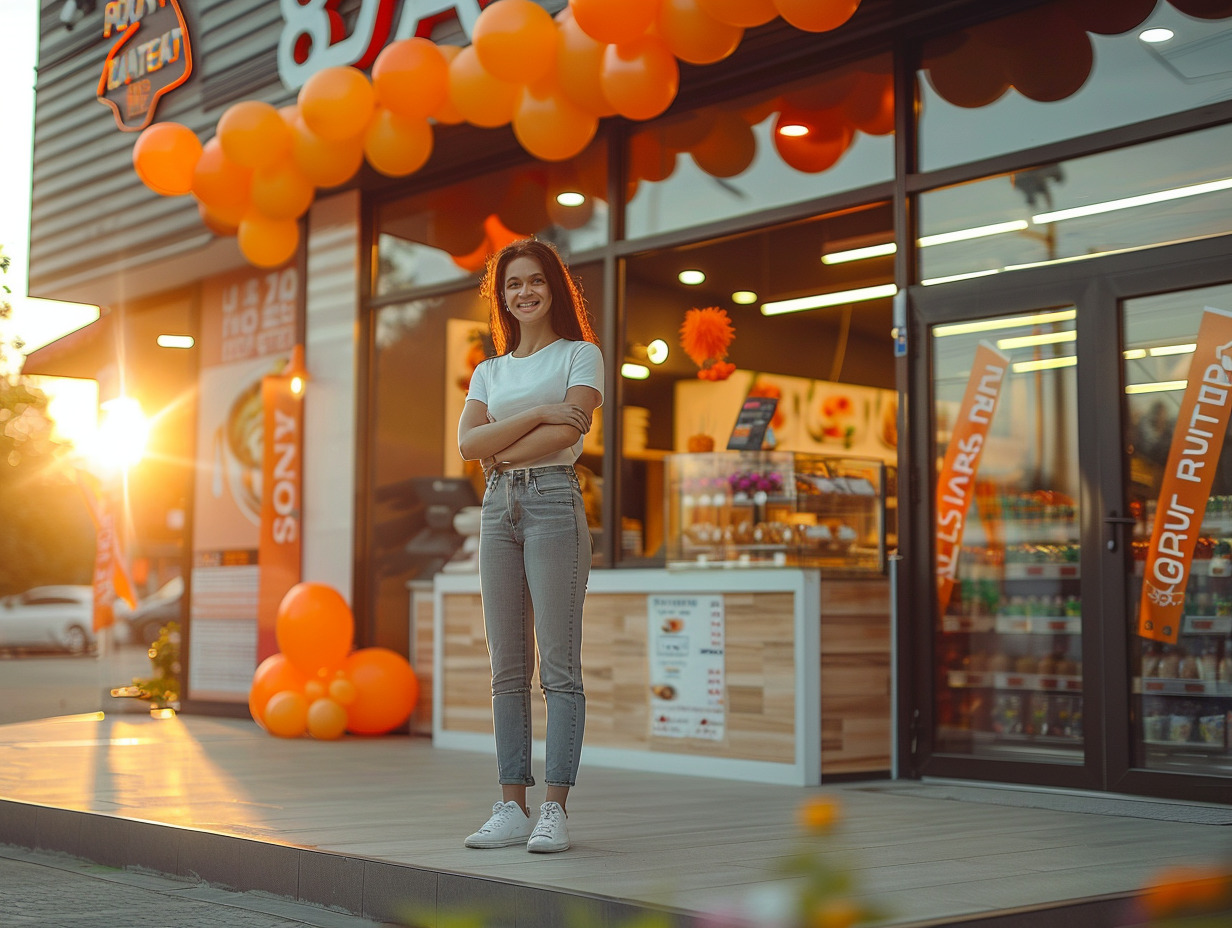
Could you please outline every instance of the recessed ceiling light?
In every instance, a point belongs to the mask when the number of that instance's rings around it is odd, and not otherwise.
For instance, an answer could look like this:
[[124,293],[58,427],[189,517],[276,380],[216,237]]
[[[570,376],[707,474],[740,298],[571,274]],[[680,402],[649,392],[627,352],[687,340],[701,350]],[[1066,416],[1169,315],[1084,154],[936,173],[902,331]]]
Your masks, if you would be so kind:
[[578,192],[572,191],[564,191],[556,196],[556,200],[561,206],[570,207],[576,207],[582,205],[586,199],[584,195]]
[[803,137],[808,135],[810,131],[809,127],[802,124],[790,123],[782,126],[778,129],[778,133],[783,136],[793,138]]
[[157,343],[160,347],[171,348],[185,349],[193,347],[195,342],[193,336],[164,334],[157,337]]
[[734,303],[741,305],[749,305],[757,302],[758,296],[755,292],[747,290],[740,290],[732,293],[731,298]]
[[706,280],[706,276],[702,271],[694,269],[682,270],[678,275],[678,280],[683,284],[691,286],[699,285]]
[[669,354],[669,345],[662,339],[654,339],[647,346],[647,356],[650,361],[655,364],[662,364],[667,358]]
[[1155,44],[1165,42],[1173,38],[1175,34],[1172,30],[1165,28],[1151,28],[1143,31],[1139,36],[1140,40],[1146,43]]
[[621,367],[621,372],[622,376],[628,379],[643,380],[648,379],[650,372],[649,368],[644,365],[628,362],[624,362]]

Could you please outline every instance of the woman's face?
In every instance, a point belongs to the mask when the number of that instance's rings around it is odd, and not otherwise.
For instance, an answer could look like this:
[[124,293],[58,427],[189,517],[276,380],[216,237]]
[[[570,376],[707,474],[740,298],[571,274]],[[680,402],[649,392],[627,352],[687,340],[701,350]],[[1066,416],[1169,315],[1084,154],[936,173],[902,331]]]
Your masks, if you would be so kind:
[[506,268],[503,290],[504,303],[516,320],[524,326],[547,318],[551,309],[552,295],[541,264],[537,259],[529,256],[520,256],[510,261]]

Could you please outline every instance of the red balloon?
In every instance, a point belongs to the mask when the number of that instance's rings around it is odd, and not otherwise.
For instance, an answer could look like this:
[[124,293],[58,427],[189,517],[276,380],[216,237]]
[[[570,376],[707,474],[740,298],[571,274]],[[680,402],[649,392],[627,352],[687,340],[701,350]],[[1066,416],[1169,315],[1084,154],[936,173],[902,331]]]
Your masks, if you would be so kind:
[[789,24],[799,29],[812,32],[820,32],[832,30],[844,24],[855,12],[859,5],[860,0],[773,0],[777,11]]
[[601,81],[605,96],[619,114],[629,119],[646,120],[662,114],[674,101],[679,86],[679,68],[676,60],[661,38],[646,35],[622,45],[608,45],[604,53]]
[[654,20],[659,0],[620,0],[616,2],[609,0],[570,0],[570,6],[574,18],[583,31],[599,42],[606,44],[615,44],[633,41],[644,34],[650,27]]
[[752,130],[739,113],[732,111],[719,111],[710,132],[689,153],[699,168],[715,177],[726,178],[737,176],[749,168],[756,155],[756,139]]
[[413,669],[403,656],[387,648],[373,647],[354,651],[347,657],[343,667],[345,675],[355,686],[355,699],[346,709],[348,721],[346,729],[358,735],[383,734],[402,724],[411,714],[419,698],[419,683]]
[[254,673],[248,699],[248,704],[252,717],[261,727],[265,729],[264,714],[267,703],[274,694],[286,690],[302,690],[307,681],[307,676],[294,666],[284,654],[276,653],[261,662]]
[[[842,157],[853,137],[853,129],[841,110],[818,112],[796,111],[786,107],[776,120],[773,136],[775,146],[781,157],[792,168],[805,173],[819,173],[830,168]],[[783,128],[797,126],[807,131],[802,135],[783,134]]]
[[134,145],[132,158],[135,170],[144,184],[156,193],[166,196],[184,195],[191,192],[195,168],[202,154],[202,145],[191,129],[172,121],[152,124],[142,132]]
[[352,644],[354,622],[350,608],[339,592],[326,584],[310,582],[301,582],[292,587],[280,602],[276,619],[276,636],[279,648],[298,669],[308,675],[314,675],[322,669],[335,668],[342,664]]

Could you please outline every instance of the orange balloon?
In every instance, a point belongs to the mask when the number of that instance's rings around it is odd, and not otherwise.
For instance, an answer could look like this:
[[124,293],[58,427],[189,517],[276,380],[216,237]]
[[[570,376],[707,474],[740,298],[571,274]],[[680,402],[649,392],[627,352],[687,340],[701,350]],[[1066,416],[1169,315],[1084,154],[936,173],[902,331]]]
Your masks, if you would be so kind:
[[387,176],[400,177],[413,173],[426,163],[432,152],[434,139],[432,127],[425,118],[407,119],[383,108],[378,108],[364,136],[364,155],[374,169]]
[[[849,145],[853,136],[853,129],[842,110],[815,112],[797,111],[786,107],[776,120],[773,134],[774,144],[781,158],[792,168],[805,173],[819,173],[833,166],[841,157]],[[802,136],[786,135],[780,130],[789,126],[798,126],[808,131]]]
[[325,68],[311,75],[299,91],[298,102],[301,116],[308,128],[315,134],[328,141],[336,141],[356,136],[362,133],[372,115],[376,101],[375,92],[365,73],[355,68],[335,66]]
[[716,19],[701,8],[697,0],[661,0],[661,5],[656,21],[656,31],[676,57],[693,64],[710,64],[725,59],[734,52],[742,40],[744,29]]
[[351,705],[356,696],[356,691],[353,683],[344,676],[339,675],[328,684],[327,692],[330,699],[343,706]]
[[323,698],[326,694],[326,688],[324,683],[319,677],[308,679],[302,690],[309,704],[318,699]]
[[486,236],[480,246],[472,252],[461,255],[451,255],[452,261],[459,267],[468,272],[473,273],[483,268],[486,264],[489,257],[495,250]]
[[630,42],[643,35],[652,25],[659,6],[659,0],[621,0],[617,3],[610,0],[568,0],[574,18],[583,31],[599,42],[606,44],[616,44]]
[[236,164],[251,169],[271,165],[285,158],[289,152],[291,143],[290,133],[278,111],[271,105],[260,101],[249,100],[236,103],[227,109],[219,120],[217,128],[217,137],[227,158]]
[[512,118],[520,89],[517,85],[499,80],[484,69],[473,46],[466,46],[455,56],[449,67],[449,91],[451,101],[467,122],[483,127],[492,128],[507,124]]
[[555,90],[546,91],[526,86],[522,90],[512,121],[513,131],[522,147],[537,158],[547,161],[560,161],[572,158],[588,146],[597,131],[598,117],[584,110]]
[[299,241],[299,231],[297,221],[292,219],[273,219],[251,209],[240,222],[237,231],[237,240],[241,252],[250,263],[259,267],[276,267],[286,262],[295,254]]
[[354,701],[347,709],[347,729],[356,734],[382,734],[402,724],[411,714],[419,698],[419,683],[413,669],[403,656],[387,648],[373,647],[354,651],[347,657],[343,668],[347,677],[354,685],[357,694]]
[[697,0],[699,8],[712,17],[721,22],[746,28],[758,26],[770,21],[779,14],[772,0]]
[[315,675],[319,670],[336,668],[342,664],[352,644],[354,622],[350,608],[339,592],[324,583],[302,582],[295,585],[285,594],[278,607],[275,631],[279,648],[304,674]]
[[306,697],[300,692],[293,690],[285,690],[274,694],[267,702],[264,713],[265,728],[272,734],[284,738],[296,738],[301,736],[307,728],[308,703]]
[[663,113],[675,99],[679,83],[679,68],[676,60],[661,38],[644,35],[623,45],[608,45],[605,50],[601,74],[601,82],[605,96],[620,115],[637,120],[648,120]]
[[860,0],[774,0],[775,7],[784,20],[796,28],[811,32],[820,32],[832,30],[847,22],[859,6]]
[[307,680],[304,674],[293,665],[284,654],[276,653],[261,662],[255,671],[248,698],[248,707],[253,718],[261,727],[266,728],[264,717],[266,706],[274,694],[287,690],[301,691]]
[[925,47],[924,64],[928,83],[939,96],[953,105],[968,108],[978,108],[992,103],[1005,94],[1010,85],[1006,70],[1004,52],[969,30],[958,47],[933,57]]
[[216,235],[223,237],[236,236],[238,228],[238,218],[233,224],[213,211],[203,203],[197,201],[198,210],[202,223],[212,232]]
[[372,67],[372,82],[378,104],[404,118],[429,118],[448,100],[448,58],[437,45],[428,39],[419,36],[392,42],[380,52]]
[[347,711],[342,705],[330,698],[323,697],[316,699],[309,704],[306,715],[306,725],[309,735],[320,740],[335,740],[342,736],[346,729],[348,720]]
[[254,171],[251,189],[251,203],[256,210],[272,219],[295,219],[304,214],[311,204],[315,193],[315,187],[299,170],[292,159]]
[[363,137],[358,136],[336,141],[328,141],[314,134],[304,123],[301,117],[297,117],[292,127],[292,156],[295,164],[306,179],[317,187],[332,187],[345,183],[355,175],[363,161]]
[[739,175],[750,167],[756,155],[756,139],[751,128],[737,111],[722,111],[717,114],[712,129],[702,141],[691,150],[690,154],[699,168],[715,177],[727,178]]
[[511,230],[504,225],[496,214],[491,214],[484,221],[484,227],[486,234],[486,241],[490,249],[494,252],[499,250],[514,242],[529,237]]
[[554,68],[557,45],[556,29],[551,15],[542,7],[530,0],[500,0],[488,5],[477,17],[472,33],[472,44],[484,69],[498,79],[517,84],[532,84],[550,74]]
[[858,72],[854,87],[843,102],[843,108],[857,129],[872,135],[885,135],[894,132],[894,99],[892,77],[887,73],[876,73]]
[[606,45],[597,41],[583,31],[566,7],[557,17],[558,33],[558,43],[556,63],[556,79],[562,93],[584,109],[599,117],[611,116],[616,112],[604,94],[600,78]]
[[457,109],[453,103],[449,91],[449,66],[462,49],[458,46],[445,45],[438,47],[446,62],[446,91],[444,100],[435,110],[428,115],[435,121],[442,124],[455,125],[465,122],[465,118]]
[[629,174],[633,177],[655,183],[663,181],[673,173],[676,167],[677,151],[668,147],[664,132],[655,125],[636,132],[629,139]]
[[235,163],[226,157],[219,140],[216,136],[205,144],[193,172],[192,191],[197,198],[219,217],[236,226],[249,206],[252,171]]
[[1067,13],[1055,6],[1029,11],[1037,15],[1022,19],[1016,44],[1006,52],[1006,73],[1011,83],[1022,95],[1039,102],[1056,102],[1076,93],[1088,80],[1094,64],[1094,53],[1090,39],[1085,30]]
[[[495,211],[502,227],[526,237],[533,236],[551,223],[544,202],[547,186],[547,173],[536,165],[519,170],[507,179],[504,192]],[[489,226],[486,231],[494,246],[498,248],[504,244]]]
[[195,168],[202,154],[202,145],[192,130],[178,123],[164,122],[151,125],[142,132],[134,145],[132,158],[137,175],[149,189],[163,196],[177,196],[191,192]]

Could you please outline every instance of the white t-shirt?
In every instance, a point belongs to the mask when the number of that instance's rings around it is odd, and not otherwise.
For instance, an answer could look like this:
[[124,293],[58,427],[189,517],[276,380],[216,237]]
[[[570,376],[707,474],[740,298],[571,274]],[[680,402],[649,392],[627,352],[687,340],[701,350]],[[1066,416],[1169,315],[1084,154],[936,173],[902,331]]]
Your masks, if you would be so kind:
[[[510,353],[487,359],[478,365],[472,375],[467,398],[485,403],[492,420],[499,421],[539,405],[564,402],[567,390],[574,386],[589,386],[599,392],[601,406],[603,390],[603,363],[601,351],[594,343],[561,338],[525,358],[516,357]],[[531,466],[543,466],[555,464],[573,464],[581,453],[583,440],[580,436],[575,445],[534,461]]]

